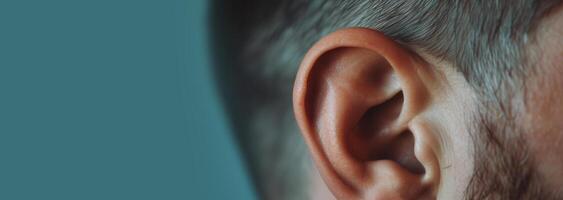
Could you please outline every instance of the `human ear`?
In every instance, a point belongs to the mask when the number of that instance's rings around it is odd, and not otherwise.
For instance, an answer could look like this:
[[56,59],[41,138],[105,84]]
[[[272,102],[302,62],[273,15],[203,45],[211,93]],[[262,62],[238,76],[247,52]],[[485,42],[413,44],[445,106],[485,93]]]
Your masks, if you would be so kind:
[[440,178],[438,159],[431,147],[433,136],[427,129],[419,128],[413,121],[426,108],[429,96],[424,76],[426,66],[415,54],[379,32],[369,29],[353,28],[340,30],[323,38],[309,50],[300,67],[294,87],[294,110],[299,126],[321,174],[334,195],[340,199],[434,199]]

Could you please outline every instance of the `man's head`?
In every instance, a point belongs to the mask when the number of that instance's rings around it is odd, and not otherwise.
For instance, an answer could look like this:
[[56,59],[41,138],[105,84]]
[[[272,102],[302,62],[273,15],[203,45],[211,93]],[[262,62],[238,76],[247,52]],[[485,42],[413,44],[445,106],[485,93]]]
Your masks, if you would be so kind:
[[[294,77],[293,108],[299,127],[318,170],[334,195],[343,199],[511,199],[549,199],[562,198],[563,160],[560,155],[563,151],[563,124],[559,115],[563,110],[563,13],[557,0],[425,1],[366,1],[290,0],[272,3],[247,2],[226,13],[238,29],[221,26],[223,31],[236,32],[234,40],[228,41],[231,56],[228,62],[237,68],[221,70],[220,76],[230,88],[225,88],[227,98],[241,98],[229,104],[235,120],[244,152],[248,154],[249,165],[261,193],[266,198],[275,199],[289,192],[317,192],[314,172],[305,170],[292,174],[286,171],[306,163],[292,124],[288,119],[290,90]],[[310,187],[289,187],[304,181],[312,178]]]

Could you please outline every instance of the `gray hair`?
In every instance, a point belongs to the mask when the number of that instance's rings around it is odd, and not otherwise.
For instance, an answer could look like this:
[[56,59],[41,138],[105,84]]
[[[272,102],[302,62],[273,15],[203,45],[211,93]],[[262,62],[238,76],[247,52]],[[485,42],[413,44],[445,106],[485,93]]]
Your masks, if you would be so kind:
[[232,116],[237,138],[246,157],[249,169],[261,197],[267,199],[307,199],[304,184],[309,182],[308,170],[309,160],[291,112],[291,92],[293,80],[300,61],[310,46],[322,37],[338,29],[349,27],[364,27],[380,31],[414,51],[422,51],[453,64],[484,101],[502,101],[496,94],[503,83],[518,87],[522,86],[514,81],[526,71],[519,63],[525,53],[524,48],[530,41],[534,29],[543,14],[561,0],[415,0],[291,0],[269,1],[246,0],[234,2],[219,2],[214,7],[214,18],[215,49],[223,59],[218,64],[217,76],[221,83],[227,106]]

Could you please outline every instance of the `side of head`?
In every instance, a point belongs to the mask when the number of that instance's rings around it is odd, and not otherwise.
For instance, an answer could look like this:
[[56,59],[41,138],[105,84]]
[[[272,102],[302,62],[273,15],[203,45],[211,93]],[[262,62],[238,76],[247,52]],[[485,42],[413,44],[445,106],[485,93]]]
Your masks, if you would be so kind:
[[[562,151],[557,144],[563,142],[557,114],[563,107],[559,97],[563,92],[560,86],[561,64],[561,30],[563,26],[558,1],[496,1],[475,2],[453,1],[321,1],[284,1],[271,8],[271,12],[260,11],[262,18],[246,21],[248,34],[238,43],[245,51],[237,55],[239,68],[248,86],[269,87],[268,91],[283,96],[289,95],[290,80],[296,75],[293,91],[293,108],[299,127],[318,170],[334,195],[342,199],[527,199],[531,198],[554,199],[561,196],[560,181],[563,162],[558,156]],[[247,105],[241,112],[260,117],[260,121],[249,118],[245,124],[262,124],[263,129],[246,132],[249,146],[258,146],[265,130],[292,145],[294,133],[268,129],[267,124],[276,124],[277,117],[256,114],[291,102],[281,97],[277,103]],[[269,183],[268,180],[282,180],[268,175],[288,172],[263,165],[256,168],[255,178],[265,198],[276,199],[275,186],[298,183],[302,180]],[[274,154],[264,153],[248,159],[269,163],[275,163],[282,159]],[[274,116],[286,112],[270,112]],[[283,131],[295,131],[292,127]]]
[[[441,106],[457,99],[447,99],[449,95],[459,95],[464,93],[449,87],[443,75],[434,72],[432,65],[415,54],[381,33],[368,29],[352,28],[340,30],[324,38],[315,45],[304,59],[296,79],[294,97],[294,107],[297,120],[323,176],[333,192],[341,199],[431,199],[435,194],[440,182],[440,152],[444,152],[439,142],[445,139],[432,131],[457,130],[463,138],[463,127],[442,126],[445,119],[450,118],[450,124],[463,124],[454,120],[464,118],[436,110],[447,111],[447,108],[436,108],[434,101],[439,101]],[[470,155],[458,155],[469,159]],[[469,92],[467,102],[473,95]],[[465,91],[471,91],[465,86]]]

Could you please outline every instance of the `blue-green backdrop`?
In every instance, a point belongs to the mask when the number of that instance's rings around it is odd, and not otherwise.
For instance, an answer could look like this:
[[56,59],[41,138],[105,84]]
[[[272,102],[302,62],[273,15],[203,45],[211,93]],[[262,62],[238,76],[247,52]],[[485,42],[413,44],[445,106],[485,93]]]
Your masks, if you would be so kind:
[[206,0],[0,0],[0,199],[12,200],[25,199],[256,199],[243,168],[210,75],[210,58],[206,25]]

